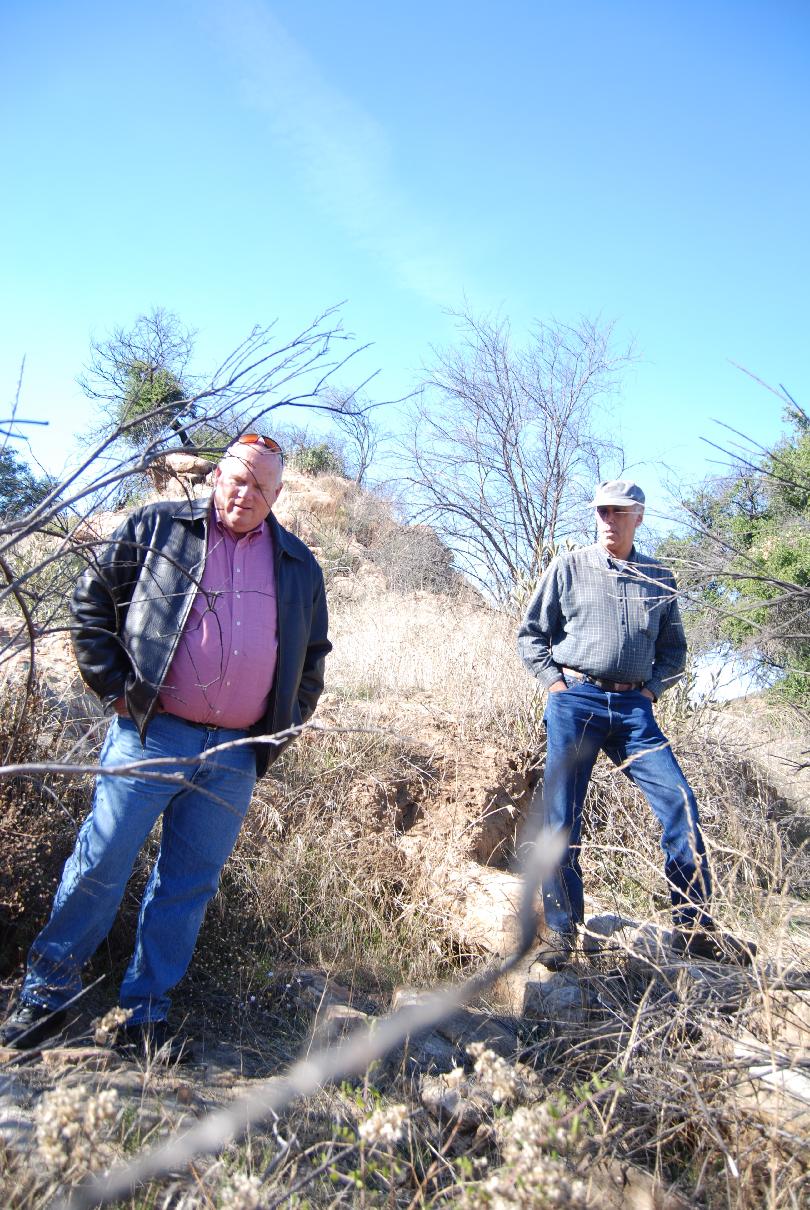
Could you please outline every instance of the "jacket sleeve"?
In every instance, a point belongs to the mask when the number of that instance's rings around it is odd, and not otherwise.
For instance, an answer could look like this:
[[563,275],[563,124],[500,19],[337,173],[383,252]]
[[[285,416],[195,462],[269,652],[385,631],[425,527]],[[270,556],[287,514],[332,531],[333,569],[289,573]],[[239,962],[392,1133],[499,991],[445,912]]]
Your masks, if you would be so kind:
[[686,662],[687,645],[676,594],[677,587],[673,579],[670,586],[673,593],[661,622],[655,645],[655,653],[651,677],[644,685],[657,699],[664,692],[675,685],[682,677]]
[[534,675],[544,688],[548,688],[563,676],[561,670],[552,658],[551,643],[561,627],[561,614],[558,575],[559,561],[555,559],[544,572],[528,607],[518,635],[518,650],[524,665]]
[[328,615],[325,588],[321,569],[316,565],[317,571],[313,601],[311,626],[299,684],[297,698],[302,721],[306,721],[313,714],[324,687],[325,657],[333,648],[327,637],[328,625]]
[[133,514],[111,537],[99,554],[95,555],[78,582],[71,601],[71,639],[76,660],[84,682],[106,704],[123,694],[132,666],[125,646],[121,638],[124,620],[137,576],[140,559],[137,535],[137,514]]

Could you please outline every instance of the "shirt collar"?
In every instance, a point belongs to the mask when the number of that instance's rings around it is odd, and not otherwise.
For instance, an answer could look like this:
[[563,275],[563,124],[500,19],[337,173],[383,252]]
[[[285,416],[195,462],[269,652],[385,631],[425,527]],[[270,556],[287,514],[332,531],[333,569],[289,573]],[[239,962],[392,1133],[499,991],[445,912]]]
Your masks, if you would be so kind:
[[599,542],[593,544],[593,549],[598,560],[602,565],[612,570],[621,570],[629,565],[637,563],[637,552],[634,544],[626,561],[615,558],[608,553]]

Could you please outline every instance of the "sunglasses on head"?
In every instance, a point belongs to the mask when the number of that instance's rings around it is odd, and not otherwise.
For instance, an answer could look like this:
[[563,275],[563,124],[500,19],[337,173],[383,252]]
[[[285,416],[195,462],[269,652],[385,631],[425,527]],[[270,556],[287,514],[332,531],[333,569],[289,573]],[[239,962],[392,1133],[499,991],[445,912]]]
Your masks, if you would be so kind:
[[284,459],[284,454],[282,449],[278,442],[274,439],[258,433],[244,433],[236,439],[236,444],[244,444],[248,445],[259,444],[270,451],[278,455],[283,463]]

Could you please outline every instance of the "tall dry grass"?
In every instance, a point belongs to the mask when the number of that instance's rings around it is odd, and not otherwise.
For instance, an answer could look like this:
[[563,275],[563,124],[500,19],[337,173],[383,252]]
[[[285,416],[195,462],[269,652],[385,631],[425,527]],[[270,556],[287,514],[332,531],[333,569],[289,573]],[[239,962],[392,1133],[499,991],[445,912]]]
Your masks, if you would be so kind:
[[[785,1086],[807,1072],[801,1037],[810,1024],[808,999],[807,858],[786,824],[784,802],[753,764],[722,744],[707,717],[665,697],[662,719],[700,802],[716,883],[717,919],[760,943],[764,956],[753,971],[691,970],[662,954],[643,963],[622,935],[583,962],[579,975],[595,997],[587,1020],[523,1020],[520,1050],[500,1069],[493,1059],[459,1055],[465,1071],[451,1076],[462,1102],[477,1105],[477,1126],[462,1130],[459,1117],[430,1111],[424,1082],[405,1066],[376,1072],[360,1083],[328,1088],[217,1160],[197,1164],[192,1181],[156,1182],[129,1206],[248,1209],[285,1205],[522,1207],[654,1205],[793,1210],[807,1203],[806,1112]],[[332,596],[334,648],[318,730],[304,734],[262,784],[177,1002],[191,1020],[260,1049],[279,1070],[299,1046],[312,1021],[290,988],[301,965],[317,965],[380,1009],[398,981],[427,986],[460,970],[460,960],[443,925],[419,904],[395,843],[441,772],[431,755],[444,743],[478,750],[484,741],[542,752],[541,702],[514,654],[514,623],[472,600],[431,595],[344,592]],[[586,888],[604,910],[665,926],[668,913],[656,829],[647,807],[620,772],[600,761],[589,797],[585,854]],[[2,1179],[8,1203],[42,1210],[54,1192],[9,1155]],[[117,1156],[133,1147],[132,1121],[99,1114],[99,1140]],[[638,1200],[620,1200],[623,1180]]]
[[415,702],[424,720],[447,718],[458,728],[460,737],[472,741],[483,734],[502,736],[512,742],[537,738],[539,694],[517,659],[515,620],[490,608],[473,596],[441,596],[431,593],[364,593],[338,598],[332,612],[332,632],[335,649],[329,663],[328,689],[353,709],[364,701],[402,709],[404,718],[411,717],[406,705]]

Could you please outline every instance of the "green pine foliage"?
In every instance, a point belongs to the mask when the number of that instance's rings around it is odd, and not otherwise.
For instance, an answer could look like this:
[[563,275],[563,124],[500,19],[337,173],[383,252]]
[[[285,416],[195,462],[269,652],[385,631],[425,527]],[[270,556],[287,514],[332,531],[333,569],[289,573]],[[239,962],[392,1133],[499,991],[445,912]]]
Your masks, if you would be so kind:
[[722,640],[757,657],[763,665],[779,672],[774,692],[803,705],[810,705],[810,417],[793,403],[785,412],[791,430],[779,443],[754,461],[741,464],[732,475],[708,482],[686,505],[692,521],[690,536],[667,540],[661,554],[679,563],[682,584],[691,591],[693,620],[700,622],[705,642]]
[[38,477],[27,463],[7,444],[0,451],[0,520],[12,520],[25,516],[35,508],[53,489],[55,485],[54,481],[47,476]]
[[142,448],[164,433],[168,424],[174,419],[182,415],[186,409],[185,392],[177,376],[169,368],[136,358],[125,369],[126,383],[120,406],[119,426],[125,431],[128,442],[137,448]]

